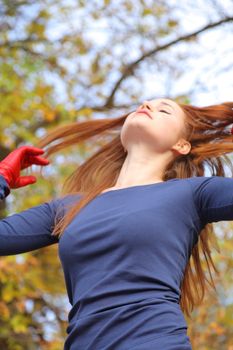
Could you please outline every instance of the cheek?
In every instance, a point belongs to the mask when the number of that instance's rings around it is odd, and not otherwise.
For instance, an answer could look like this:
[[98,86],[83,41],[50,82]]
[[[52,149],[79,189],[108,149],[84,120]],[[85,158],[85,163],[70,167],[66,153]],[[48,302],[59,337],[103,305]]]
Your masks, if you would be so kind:
[[169,119],[165,117],[161,118],[157,117],[159,118],[153,121],[153,131],[157,134],[161,134],[165,136],[169,137],[170,140],[174,140],[175,141],[179,136],[181,132],[181,125],[180,125],[174,120]]
[[151,121],[151,127],[150,131],[156,136],[161,137],[167,139],[172,139],[176,138],[177,135],[179,130],[178,126],[173,120],[169,120],[168,118],[158,116],[157,118]]

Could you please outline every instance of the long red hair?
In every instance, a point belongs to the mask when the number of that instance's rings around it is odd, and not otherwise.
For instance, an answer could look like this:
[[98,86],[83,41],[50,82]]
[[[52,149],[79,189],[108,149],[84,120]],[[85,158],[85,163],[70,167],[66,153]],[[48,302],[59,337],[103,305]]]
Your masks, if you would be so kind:
[[[131,112],[116,118],[106,118],[72,123],[60,126],[49,132],[39,140],[35,146],[41,148],[47,146],[46,151],[48,157],[53,154],[75,144],[81,144],[85,141],[91,139],[97,144],[100,137],[103,145],[72,173],[66,180],[63,186],[61,195],[76,194],[82,194],[81,199],[71,206],[65,215],[57,219],[52,234],[59,237],[63,234],[66,227],[74,218],[82,208],[105,189],[113,187],[116,182],[126,156],[120,138],[121,127]],[[233,169],[230,159],[226,154],[233,151],[233,136],[230,131],[233,120],[233,101],[219,104],[200,107],[179,103],[185,114],[185,122],[184,135],[191,145],[191,151],[185,155],[179,155],[167,165],[163,177],[164,181],[174,178],[186,178],[194,176],[205,176],[205,166],[208,166],[212,176],[225,176],[224,164],[229,166],[233,178]],[[210,267],[212,266],[215,272],[219,273],[211,257],[210,243],[219,251],[216,238],[213,232],[213,223],[206,225],[200,233],[197,244],[193,248],[189,261],[186,267],[181,287],[180,307],[189,318],[194,307],[202,302],[207,289],[210,285],[216,290]],[[206,277],[205,272],[206,266],[210,276],[210,281]],[[56,144],[52,145],[55,140]]]

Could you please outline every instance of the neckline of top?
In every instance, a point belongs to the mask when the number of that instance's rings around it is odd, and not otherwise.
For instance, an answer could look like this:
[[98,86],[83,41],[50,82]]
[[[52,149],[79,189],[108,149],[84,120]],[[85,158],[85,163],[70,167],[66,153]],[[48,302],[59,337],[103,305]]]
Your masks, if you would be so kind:
[[105,192],[103,192],[97,195],[96,198],[101,197],[109,193],[116,192],[126,191],[127,190],[141,188],[153,186],[164,184],[166,184],[166,183],[171,181],[178,180],[178,178],[172,178],[174,179],[170,179],[165,181],[161,181],[156,183],[140,185],[136,185],[127,187],[114,190],[109,190]]

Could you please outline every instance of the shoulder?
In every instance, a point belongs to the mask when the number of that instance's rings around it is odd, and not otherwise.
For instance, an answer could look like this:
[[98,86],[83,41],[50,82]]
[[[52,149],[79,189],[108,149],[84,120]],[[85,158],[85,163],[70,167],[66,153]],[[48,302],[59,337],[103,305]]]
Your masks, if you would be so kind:
[[209,176],[211,177],[203,176],[191,176],[193,177],[183,178],[178,178],[174,179],[176,184],[181,186],[181,188],[186,188],[193,191],[204,186],[204,187],[209,183],[214,181],[217,176]]
[[233,182],[233,178],[221,176],[195,176],[193,177],[186,178],[182,179],[193,185],[211,184],[220,184],[231,183]]
[[61,196],[56,197],[53,199],[53,203],[54,202],[58,205],[64,205],[72,203],[76,203],[75,202],[80,200],[82,196],[80,193],[76,193],[74,194],[68,194]]
[[193,177],[184,178],[183,180],[187,181],[191,183],[199,183],[211,181],[215,178],[217,177],[218,179],[218,176],[192,176]]
[[210,194],[214,192],[215,192],[216,195],[221,193],[223,191],[232,191],[233,189],[233,178],[221,176],[208,176],[210,177],[204,176],[194,176],[196,177],[192,177],[184,179],[185,182],[188,183],[191,188],[193,193],[198,195],[199,194]]
[[75,193],[73,194],[69,194],[54,198],[51,202],[51,204],[55,206],[57,210],[58,209],[63,210],[68,207],[73,205],[79,201],[81,199],[82,195],[79,193]]

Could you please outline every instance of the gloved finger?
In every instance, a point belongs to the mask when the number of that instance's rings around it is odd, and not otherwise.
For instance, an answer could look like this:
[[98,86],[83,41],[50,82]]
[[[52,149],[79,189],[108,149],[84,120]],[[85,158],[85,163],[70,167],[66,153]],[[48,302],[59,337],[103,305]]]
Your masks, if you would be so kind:
[[44,150],[43,149],[32,146],[22,146],[22,148],[23,152],[24,152],[28,155],[35,155],[42,154],[46,151]]
[[38,156],[33,156],[35,157],[30,156],[32,157],[25,159],[22,161],[22,165],[21,168],[23,169],[30,166],[34,164],[37,165],[47,165],[51,162],[49,160]]
[[15,186],[11,188],[17,188],[26,186],[34,183],[38,181],[37,180],[35,176],[23,176],[19,177],[15,182],[14,185]]
[[33,159],[33,164],[40,165],[48,165],[50,162],[48,159],[40,157],[41,156],[34,156]]
[[21,163],[21,168],[22,170],[34,164],[39,165],[48,165],[50,163],[49,160],[46,159],[39,156],[26,155],[22,160]]

